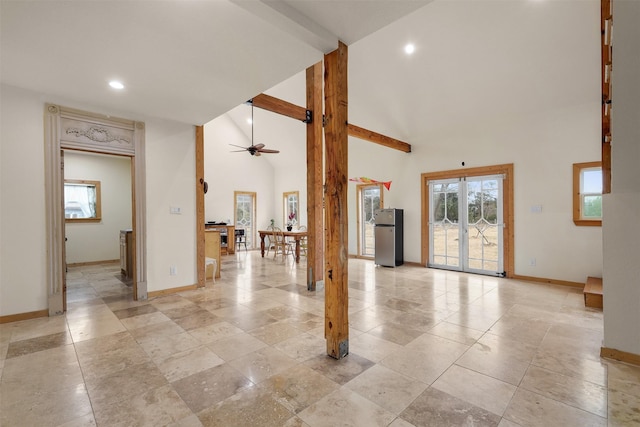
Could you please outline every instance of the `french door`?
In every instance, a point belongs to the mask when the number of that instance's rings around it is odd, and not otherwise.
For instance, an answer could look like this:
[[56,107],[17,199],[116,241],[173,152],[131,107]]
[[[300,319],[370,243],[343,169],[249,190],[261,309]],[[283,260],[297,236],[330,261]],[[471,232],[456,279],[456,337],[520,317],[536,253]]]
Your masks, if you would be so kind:
[[365,257],[374,257],[375,253],[375,245],[374,230],[375,222],[374,218],[377,211],[383,207],[383,199],[382,184],[375,184],[371,185],[357,185],[357,192],[358,229],[358,255]]
[[429,253],[428,266],[482,274],[503,276],[504,272],[503,249],[503,175],[487,175],[429,181]]
[[[235,216],[234,220],[236,229],[245,229],[245,239],[247,247],[254,248],[256,241],[256,229],[255,218],[257,209],[256,208],[256,192],[246,192],[234,191],[234,208]],[[235,236],[228,236],[227,238],[231,239]]]

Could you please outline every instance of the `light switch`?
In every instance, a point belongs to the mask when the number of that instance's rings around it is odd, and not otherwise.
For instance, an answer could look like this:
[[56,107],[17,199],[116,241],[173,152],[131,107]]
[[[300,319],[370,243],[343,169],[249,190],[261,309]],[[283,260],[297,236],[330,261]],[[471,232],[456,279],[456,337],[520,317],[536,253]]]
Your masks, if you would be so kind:
[[533,213],[541,213],[542,211],[542,205],[533,205],[530,210],[532,214]]
[[181,208],[179,207],[170,207],[170,214],[181,214]]

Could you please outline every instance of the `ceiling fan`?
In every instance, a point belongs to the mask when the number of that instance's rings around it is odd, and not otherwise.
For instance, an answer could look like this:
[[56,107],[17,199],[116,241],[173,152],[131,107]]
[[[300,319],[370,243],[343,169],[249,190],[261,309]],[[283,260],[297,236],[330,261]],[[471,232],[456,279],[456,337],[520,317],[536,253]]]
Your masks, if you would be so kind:
[[253,118],[253,108],[254,108],[252,100],[248,102],[252,103],[251,104],[251,145],[248,147],[243,147],[238,145],[232,144],[228,144],[235,147],[242,148],[241,150],[235,150],[231,152],[238,152],[247,151],[253,156],[259,156],[263,153],[279,153],[279,150],[268,149],[264,148],[265,144],[260,143],[254,145],[253,136],[254,121]]

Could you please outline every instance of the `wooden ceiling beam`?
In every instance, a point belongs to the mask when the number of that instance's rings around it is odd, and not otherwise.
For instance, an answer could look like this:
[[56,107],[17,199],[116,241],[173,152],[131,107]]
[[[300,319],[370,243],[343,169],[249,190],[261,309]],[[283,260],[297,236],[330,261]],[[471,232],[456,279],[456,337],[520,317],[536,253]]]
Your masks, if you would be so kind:
[[[253,98],[252,102],[255,107],[259,108],[299,120],[307,124],[309,116],[308,110],[303,107],[296,105],[275,97],[265,94],[259,94]],[[402,141],[352,124],[348,124],[348,135],[354,137],[407,153],[411,153],[411,145]]]
[[348,135],[357,138],[361,139],[381,145],[407,153],[411,153],[411,145],[405,142],[389,137],[367,129],[365,129],[349,123],[348,126]]
[[259,94],[252,99],[253,106],[259,108],[289,117],[305,122],[307,122],[307,110],[303,107],[296,105],[275,97],[265,94]]

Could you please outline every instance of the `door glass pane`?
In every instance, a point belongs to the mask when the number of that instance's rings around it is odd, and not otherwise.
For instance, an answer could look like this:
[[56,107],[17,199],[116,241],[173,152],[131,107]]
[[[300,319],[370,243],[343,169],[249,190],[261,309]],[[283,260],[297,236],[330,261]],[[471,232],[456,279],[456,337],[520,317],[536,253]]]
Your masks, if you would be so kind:
[[361,255],[368,256],[375,256],[375,240],[374,236],[375,216],[375,212],[380,209],[380,186],[372,186],[370,187],[364,187],[361,192],[361,199],[360,203],[361,209]]
[[433,185],[433,217],[432,224],[433,264],[442,266],[455,267],[460,267],[459,225],[458,222],[458,200],[459,182],[450,182],[448,183],[437,183]]
[[498,264],[499,235],[498,200],[499,195],[498,188],[498,179],[478,179],[467,181],[467,248],[468,268],[475,270],[486,270],[497,272]]

